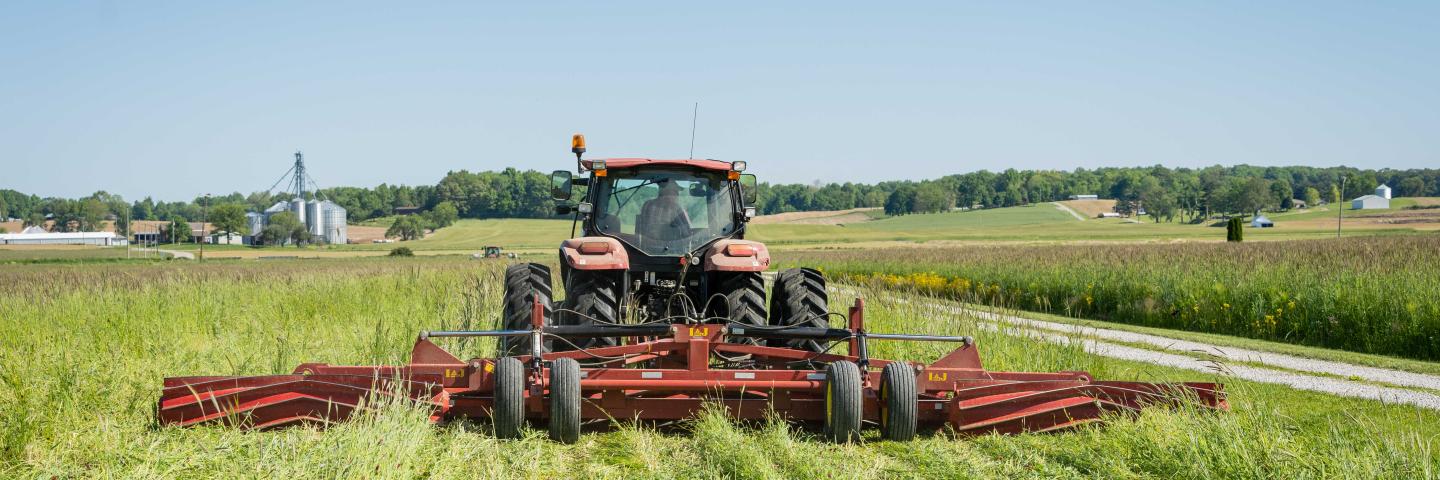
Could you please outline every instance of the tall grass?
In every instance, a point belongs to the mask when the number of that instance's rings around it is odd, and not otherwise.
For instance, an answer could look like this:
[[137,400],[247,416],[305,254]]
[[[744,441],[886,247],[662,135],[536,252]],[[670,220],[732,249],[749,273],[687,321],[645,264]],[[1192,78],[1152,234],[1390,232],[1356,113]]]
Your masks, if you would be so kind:
[[[952,478],[958,476],[986,478],[1319,478],[1343,475],[1356,478],[1425,478],[1439,473],[1440,416],[1436,412],[1231,381],[1233,413],[1156,410],[1103,427],[1056,435],[956,438],[941,430],[907,443],[881,442],[871,430],[863,444],[833,446],[808,428],[779,421],[735,423],[712,411],[676,427],[624,423],[613,429],[586,433],[576,445],[548,442],[542,427],[519,441],[497,441],[483,420],[431,426],[421,411],[396,403],[327,430],[296,428],[272,432],[245,432],[222,427],[184,429],[155,426],[152,413],[162,377],[172,375],[282,373],[307,360],[346,364],[403,363],[418,330],[487,327],[498,317],[501,264],[421,257],[227,264],[0,266],[0,406],[0,477],[270,478],[274,477],[377,478]],[[1087,354],[1077,346],[1030,341],[1023,331],[949,313],[886,290],[862,288],[872,331],[975,335],[988,368],[1042,371],[1082,369],[1108,379],[1214,380],[1209,375],[1119,361]],[[930,361],[953,345],[873,341],[876,356]],[[491,355],[489,342],[449,342],[442,345],[462,356]],[[835,298],[833,309],[842,309],[850,299]]]
[[787,262],[820,266],[833,276],[940,295],[966,301],[1142,325],[1218,333],[1355,351],[1431,360],[1440,359],[1440,236],[1406,236],[1232,244],[1172,244],[1009,246],[892,249],[883,251],[844,251],[787,255]]

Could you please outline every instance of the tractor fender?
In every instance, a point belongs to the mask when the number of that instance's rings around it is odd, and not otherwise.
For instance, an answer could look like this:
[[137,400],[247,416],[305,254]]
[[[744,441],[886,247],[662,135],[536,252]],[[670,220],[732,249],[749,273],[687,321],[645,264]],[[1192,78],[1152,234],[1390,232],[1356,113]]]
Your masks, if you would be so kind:
[[561,243],[560,255],[570,268],[578,270],[625,270],[629,268],[628,253],[620,242],[614,238],[598,236],[568,239]]
[[758,272],[767,270],[770,263],[770,257],[767,247],[762,243],[754,241],[735,239],[725,239],[714,243],[706,252],[705,257],[704,270],[710,271]]

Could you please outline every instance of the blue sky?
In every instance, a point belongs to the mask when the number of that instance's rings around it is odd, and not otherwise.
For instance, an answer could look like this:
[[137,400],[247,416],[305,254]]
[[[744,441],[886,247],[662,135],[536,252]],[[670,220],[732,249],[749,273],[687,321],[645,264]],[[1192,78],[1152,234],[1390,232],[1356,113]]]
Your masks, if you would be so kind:
[[12,2],[0,7],[0,186],[47,196],[79,196],[103,189],[133,199],[148,195],[166,199],[268,188],[288,167],[294,150],[303,149],[313,176],[323,185],[432,184],[449,170],[517,167],[546,171],[571,165],[568,135],[584,132],[593,156],[685,157],[689,144],[691,107],[700,102],[696,157],[747,161],[764,180],[790,182],[920,179],[980,169],[1236,164],[1414,168],[1440,166],[1440,61],[1440,2],[1157,2],[997,2],[754,4],[517,2],[399,7],[397,2],[357,5],[315,2]]

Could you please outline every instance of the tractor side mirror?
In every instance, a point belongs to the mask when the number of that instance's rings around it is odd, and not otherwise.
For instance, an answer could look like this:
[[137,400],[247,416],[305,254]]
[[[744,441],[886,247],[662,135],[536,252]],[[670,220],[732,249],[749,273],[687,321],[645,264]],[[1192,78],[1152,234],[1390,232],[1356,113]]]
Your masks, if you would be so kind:
[[551,195],[554,200],[561,201],[569,200],[572,196],[572,173],[566,170],[556,170],[550,175],[551,187]]
[[752,174],[741,174],[738,179],[741,190],[743,206],[748,207],[752,207],[758,202],[758,189],[756,176]]

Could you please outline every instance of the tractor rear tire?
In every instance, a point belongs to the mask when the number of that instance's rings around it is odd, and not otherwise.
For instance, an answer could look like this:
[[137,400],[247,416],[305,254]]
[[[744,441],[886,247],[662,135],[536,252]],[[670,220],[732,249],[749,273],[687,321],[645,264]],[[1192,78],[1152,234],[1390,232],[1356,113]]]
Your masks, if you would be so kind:
[[550,409],[549,432],[550,438],[561,443],[573,443],[579,440],[581,417],[581,391],[580,387],[581,373],[579,364],[575,359],[562,358],[554,361],[550,370]]
[[[560,315],[562,325],[581,326],[589,326],[597,324],[620,324],[620,313],[619,276],[624,272],[571,270],[567,272],[566,286],[566,298],[561,307],[566,310]],[[566,338],[574,346],[582,349],[604,347],[618,345],[615,337]],[[574,349],[568,344],[559,341],[555,348],[563,350]]]
[[[764,280],[761,272],[717,272],[711,275],[712,295],[705,302],[706,311],[705,316],[711,318],[718,317],[725,318],[732,322],[752,326],[767,326],[765,299]],[[753,343],[755,340],[736,340]],[[717,294],[724,298],[716,298]]]
[[492,414],[492,421],[497,438],[508,439],[520,438],[523,425],[525,421],[524,397],[526,374],[524,366],[516,357],[502,357],[495,362],[494,403]]
[[917,425],[918,398],[916,390],[915,370],[906,363],[894,362],[886,365],[882,370],[879,387],[880,427],[883,438],[895,441],[908,441],[914,438]]
[[[552,301],[551,273],[548,266],[532,263],[519,263],[506,268],[503,302],[503,330],[529,330],[532,326],[531,318],[534,300],[539,300],[542,306],[545,326],[552,324],[554,316]],[[499,337],[499,351],[501,356],[531,355],[531,339],[528,335],[521,337]],[[549,352],[551,346],[547,340],[542,346],[542,352]]]
[[[828,295],[824,275],[816,270],[808,268],[795,268],[782,271],[777,276],[772,290],[769,313],[769,324],[775,326],[791,326],[829,328]],[[815,340],[784,340],[772,339],[768,345],[774,347],[783,347],[818,352],[825,350],[825,344]]]
[[862,395],[861,376],[858,366],[853,362],[841,360],[833,362],[826,366],[825,433],[834,443],[847,443],[860,438],[862,414]]

